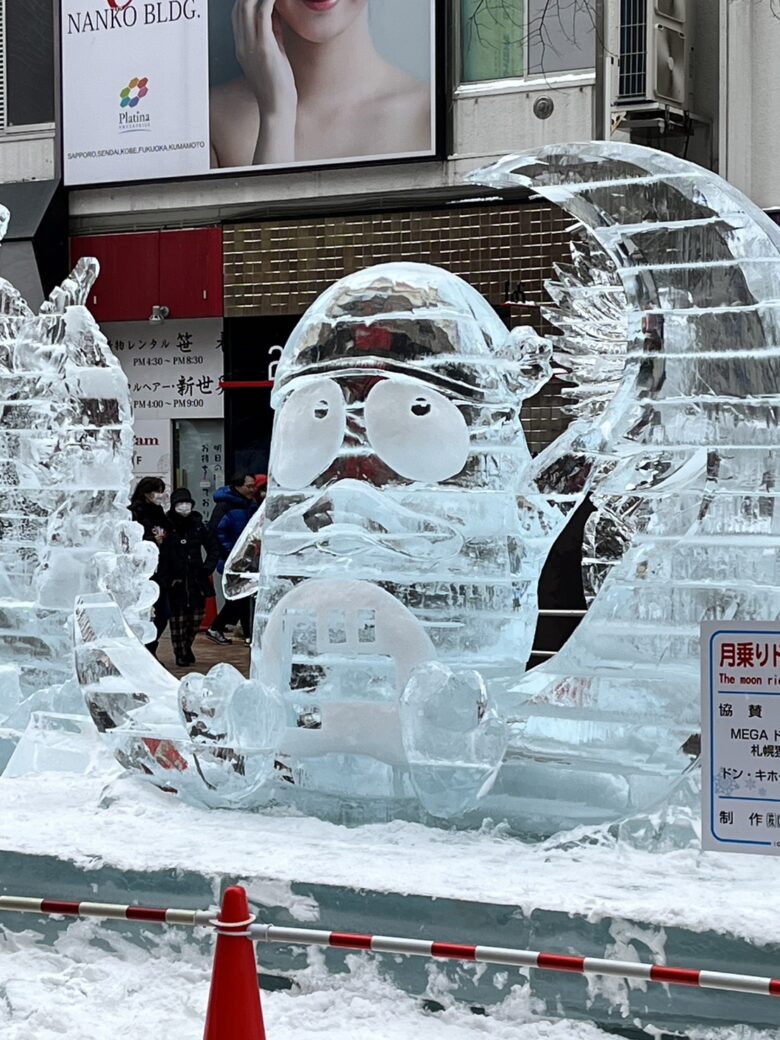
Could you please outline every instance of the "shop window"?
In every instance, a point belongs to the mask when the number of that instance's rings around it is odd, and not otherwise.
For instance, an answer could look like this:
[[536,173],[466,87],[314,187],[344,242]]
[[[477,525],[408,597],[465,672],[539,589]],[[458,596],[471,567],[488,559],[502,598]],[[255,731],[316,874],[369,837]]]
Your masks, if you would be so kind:
[[54,123],[55,115],[53,6],[50,0],[0,0],[0,18],[4,27],[0,52],[0,119],[3,130]]
[[176,486],[188,488],[193,496],[197,509],[207,522],[214,506],[213,495],[225,483],[226,475],[224,441],[224,422],[220,419],[174,420],[174,482]]
[[591,69],[595,62],[595,33],[593,21],[594,0],[499,0],[460,0],[461,82],[468,83]]

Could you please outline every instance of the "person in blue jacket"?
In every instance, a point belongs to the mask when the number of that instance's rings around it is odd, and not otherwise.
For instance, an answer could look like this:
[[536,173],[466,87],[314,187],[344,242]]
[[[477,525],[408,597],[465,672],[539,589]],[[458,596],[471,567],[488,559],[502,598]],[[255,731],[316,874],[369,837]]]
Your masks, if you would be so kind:
[[[215,506],[209,521],[208,529],[220,545],[220,557],[217,567],[218,573],[223,573],[226,560],[250,519],[257,509],[255,476],[250,474],[238,473],[232,477],[229,483],[215,492],[214,497]],[[227,600],[207,633],[208,638],[222,646],[232,642],[225,634],[226,626],[240,623],[247,643],[251,638],[251,603],[249,598],[235,601]]]

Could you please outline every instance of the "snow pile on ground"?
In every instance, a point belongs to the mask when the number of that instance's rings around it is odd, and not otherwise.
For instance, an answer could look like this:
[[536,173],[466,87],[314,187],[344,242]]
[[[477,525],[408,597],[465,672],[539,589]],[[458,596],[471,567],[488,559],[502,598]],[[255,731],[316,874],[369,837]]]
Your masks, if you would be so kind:
[[[292,891],[292,882],[349,886],[360,889],[450,898],[470,878],[467,899],[514,905],[527,914],[535,908],[558,910],[593,920],[640,921],[653,928],[682,927],[732,934],[763,946],[767,932],[767,863],[751,857],[704,855],[694,846],[652,853],[602,833],[593,837],[577,831],[534,847],[504,836],[499,826],[479,833],[454,833],[402,822],[350,829],[287,813],[243,814],[197,810],[147,786],[97,777],[43,775],[0,780],[0,852],[52,856],[88,870],[169,871],[184,867],[214,881],[221,876],[244,884],[259,905],[286,905],[296,921],[312,924],[320,917],[316,903]],[[48,944],[37,931],[0,931],[0,1039],[11,1040],[102,1040],[164,1036],[166,1040],[201,1040],[211,969],[211,943],[208,935],[135,930],[132,941],[113,926],[77,920]],[[359,954],[349,958],[350,974],[328,974],[321,951],[311,950],[308,970],[296,978],[295,991],[263,995],[268,1040],[338,1039],[343,1040],[480,1040],[608,1040],[608,1034],[584,1022],[548,1020],[525,985],[518,986],[485,1018],[454,1002],[454,994],[429,988],[447,1009],[435,1014],[379,976],[373,959]],[[689,1040],[778,1040],[778,1033],[740,1027],[689,1032]],[[30,895],[63,896],[55,889]]]
[[[534,846],[504,836],[500,827],[480,832],[452,832],[400,821],[351,829],[285,812],[257,814],[197,809],[149,786],[122,779],[106,784],[105,778],[44,774],[0,780],[0,851],[54,857],[93,870],[102,863],[124,871],[160,871],[183,867],[207,877],[319,884],[447,899],[455,893],[475,902],[513,905],[527,915],[536,909],[565,911],[596,921],[605,917],[639,921],[649,925],[732,935],[758,945],[766,944],[766,864],[762,857],[704,854],[696,846],[651,853],[601,833],[595,837],[582,829]],[[470,879],[467,893],[463,891],[463,877]]]
[[[168,1040],[201,1040],[211,971],[211,958],[194,943],[168,935],[152,941],[147,951],[91,921],[79,921],[70,925],[53,946],[45,946],[34,932],[12,933],[0,929],[0,1035],[6,1040],[106,1040],[111,1037],[139,1038],[163,1035]],[[381,979],[370,958],[351,958],[351,974],[328,975],[317,950],[297,992],[263,994],[264,1017],[269,1040],[303,1040],[347,1037],[351,1040],[409,1040],[414,1036],[432,1040],[475,1040],[480,1037],[509,1040],[606,1040],[606,1034],[586,1023],[533,1020],[532,998],[519,986],[491,1018],[473,1015],[466,1007],[452,1007],[440,1013],[426,1013],[418,1003]]]
[[[147,950],[93,921],[76,921],[50,947],[34,932],[12,933],[0,928],[0,1035],[5,1040],[104,1040],[111,1037],[138,1038],[161,1036],[169,1040],[201,1040],[211,971],[211,954],[186,936],[146,934]],[[356,955],[349,960],[350,974],[328,975],[320,951],[312,951],[309,966],[295,992],[262,995],[268,1040],[412,1040],[480,1040],[608,1040],[608,1034],[585,1022],[553,1021],[535,1016],[534,999],[525,986],[515,987],[508,998],[487,1017],[473,1014],[467,1007],[453,1006],[435,1014],[424,1011],[419,1003],[381,979],[371,958]],[[691,1033],[690,1040],[770,1040],[772,1034],[740,1029]]]

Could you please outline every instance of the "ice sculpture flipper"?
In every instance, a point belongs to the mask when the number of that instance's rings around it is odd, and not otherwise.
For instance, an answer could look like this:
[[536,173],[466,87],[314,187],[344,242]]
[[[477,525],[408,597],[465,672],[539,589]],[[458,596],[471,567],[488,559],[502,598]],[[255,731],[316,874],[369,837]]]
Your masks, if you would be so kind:
[[224,591],[227,599],[239,599],[256,594],[259,583],[259,568],[262,549],[262,530],[265,520],[265,500],[252,517],[236,543],[225,564],[225,582]]
[[231,665],[219,664],[206,676],[192,674],[179,683],[145,648],[130,629],[114,599],[103,593],[77,597],[74,615],[75,664],[77,677],[96,727],[124,768],[196,803],[214,807],[256,806],[264,801],[262,793],[274,773],[276,748],[282,743],[283,711],[281,704],[257,683],[247,682]]

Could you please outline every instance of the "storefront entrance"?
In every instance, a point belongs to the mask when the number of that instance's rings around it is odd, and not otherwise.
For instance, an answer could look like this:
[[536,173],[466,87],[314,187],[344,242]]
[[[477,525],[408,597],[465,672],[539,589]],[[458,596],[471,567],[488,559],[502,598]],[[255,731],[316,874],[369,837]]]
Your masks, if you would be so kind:
[[[213,493],[225,483],[224,448],[224,423],[222,419],[173,420],[174,476],[174,487],[187,487],[194,498],[196,510],[202,514],[204,522],[207,523],[214,505]],[[219,580],[214,580],[216,600],[208,600],[203,628],[208,627],[215,614],[221,607],[224,601]]]
[[195,506],[207,522],[213,508],[213,493],[225,483],[224,446],[224,422],[220,419],[174,420],[174,463],[175,483],[177,487],[188,487],[195,501]]

